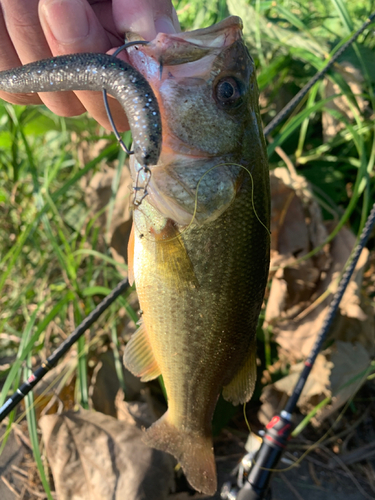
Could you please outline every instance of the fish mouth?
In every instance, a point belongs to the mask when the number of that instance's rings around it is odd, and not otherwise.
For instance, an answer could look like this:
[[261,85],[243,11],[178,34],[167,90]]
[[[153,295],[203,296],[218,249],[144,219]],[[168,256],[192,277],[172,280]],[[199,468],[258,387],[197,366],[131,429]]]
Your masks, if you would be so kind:
[[[209,54],[217,52],[230,45],[242,38],[242,30],[243,26],[241,18],[237,16],[231,16],[212,26],[184,33],[170,34],[160,33],[147,45],[142,47],[142,53],[158,62],[161,66],[175,66],[196,61]],[[127,41],[144,40],[143,38],[134,33],[127,33]]]
[[[244,46],[242,36],[243,23],[239,16],[231,16],[210,27],[195,30],[190,32],[169,34],[160,33],[146,45],[135,46],[128,49],[128,53],[131,64],[145,77],[151,86],[158,100],[163,126],[163,139],[162,154],[174,154],[178,153],[195,157],[211,157],[211,154],[192,144],[187,144],[175,139],[175,135],[170,126],[170,117],[165,111],[171,94],[161,95],[169,80],[188,85],[193,90],[204,82],[213,82],[222,72],[223,65],[232,66],[237,64],[238,57]],[[141,37],[134,33],[127,33],[127,41],[135,41]],[[214,60],[219,61],[214,68]]]

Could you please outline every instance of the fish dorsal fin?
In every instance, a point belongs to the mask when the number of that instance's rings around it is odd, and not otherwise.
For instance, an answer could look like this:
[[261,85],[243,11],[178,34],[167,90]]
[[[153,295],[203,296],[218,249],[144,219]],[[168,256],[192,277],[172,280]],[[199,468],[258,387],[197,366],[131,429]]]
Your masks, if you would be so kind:
[[124,363],[127,369],[137,377],[141,377],[141,381],[146,382],[154,379],[161,375],[161,372],[154,356],[144,323],[143,323],[142,319],[139,323],[139,328],[132,336],[125,349],[124,358]]
[[254,391],[256,379],[256,341],[255,337],[250,347],[248,356],[243,365],[235,375],[229,384],[224,387],[222,393],[224,399],[231,402],[235,405],[241,404],[249,401]]
[[134,241],[135,243],[134,234],[134,225],[133,223],[132,227],[128,242],[128,281],[131,287],[134,283]]

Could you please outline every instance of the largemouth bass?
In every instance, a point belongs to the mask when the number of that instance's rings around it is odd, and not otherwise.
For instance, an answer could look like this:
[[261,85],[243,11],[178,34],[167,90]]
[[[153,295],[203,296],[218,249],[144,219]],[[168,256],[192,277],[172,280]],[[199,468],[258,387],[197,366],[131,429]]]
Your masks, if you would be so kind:
[[[144,77],[127,64],[113,57],[102,54],[79,54],[52,58],[0,73],[0,89],[13,93],[70,90],[99,90],[104,87],[121,102],[128,116],[135,143],[135,159],[131,164],[136,188],[147,188],[147,195],[134,210],[134,227],[129,246],[129,280],[135,279],[143,316],[141,325],[128,344],[125,353],[125,362],[129,369],[144,380],[151,380],[162,373],[168,397],[168,412],[146,432],[145,439],[150,445],[173,454],[180,462],[191,485],[207,494],[213,494],[216,489],[216,474],[211,435],[211,421],[218,396],[222,390],[224,398],[237,404],[250,400],[255,381],[255,332],[268,272],[269,258],[269,186],[267,161],[258,104],[258,94],[254,64],[241,38],[241,19],[233,16],[213,27],[177,35],[160,34],[147,46],[139,46],[128,51],[132,64]],[[160,158],[161,122],[163,127],[163,143]]]
[[133,229],[129,244],[129,278],[135,281],[143,315],[140,326],[127,345],[124,360],[129,370],[146,382],[162,374],[168,398],[168,411],[146,431],[145,441],[151,446],[168,452],[177,457],[192,487],[207,494],[214,494],[217,486],[210,422],[221,390],[225,399],[236,404],[247,402],[253,393],[256,376],[256,328],[265,288],[269,264],[269,226],[270,204],[268,165],[258,103],[258,92],[254,64],[242,40],[241,21],[238,17],[231,17],[210,28],[174,35],[159,34],[151,44],[128,50],[131,63],[149,82],[157,98],[162,118],[163,139],[160,160],[151,169],[151,176],[148,180],[136,159],[132,161],[132,175],[140,184],[148,182],[147,195],[135,209]]

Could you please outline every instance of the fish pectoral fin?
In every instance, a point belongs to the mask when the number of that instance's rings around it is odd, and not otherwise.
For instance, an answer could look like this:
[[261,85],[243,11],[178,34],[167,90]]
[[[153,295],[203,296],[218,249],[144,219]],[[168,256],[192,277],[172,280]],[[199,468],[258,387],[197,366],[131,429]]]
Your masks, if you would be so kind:
[[135,241],[134,232],[134,223],[133,223],[131,231],[128,242],[128,281],[131,287],[134,283],[134,245]]
[[188,254],[181,236],[179,232],[170,220],[156,241],[156,259],[159,269],[163,270],[165,277],[177,287],[186,287],[186,284],[192,288],[199,288],[199,283],[195,273],[193,265]]
[[139,328],[132,336],[126,346],[124,356],[124,363],[127,369],[137,377],[141,377],[141,381],[146,382],[154,379],[161,375],[160,369],[155,359],[143,320],[141,320]]
[[256,376],[256,341],[255,338],[251,345],[249,354],[243,365],[235,375],[229,384],[224,387],[222,393],[224,399],[231,402],[235,405],[246,403],[251,397],[255,388]]

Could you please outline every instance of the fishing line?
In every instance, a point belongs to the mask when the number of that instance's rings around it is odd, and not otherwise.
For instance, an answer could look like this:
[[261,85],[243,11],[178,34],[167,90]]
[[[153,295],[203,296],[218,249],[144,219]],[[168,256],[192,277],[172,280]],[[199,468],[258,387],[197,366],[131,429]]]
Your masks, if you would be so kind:
[[247,403],[246,401],[243,405],[243,413],[244,419],[248,429],[249,433],[250,435],[252,431],[249,423],[248,420],[246,413],[246,407]]

